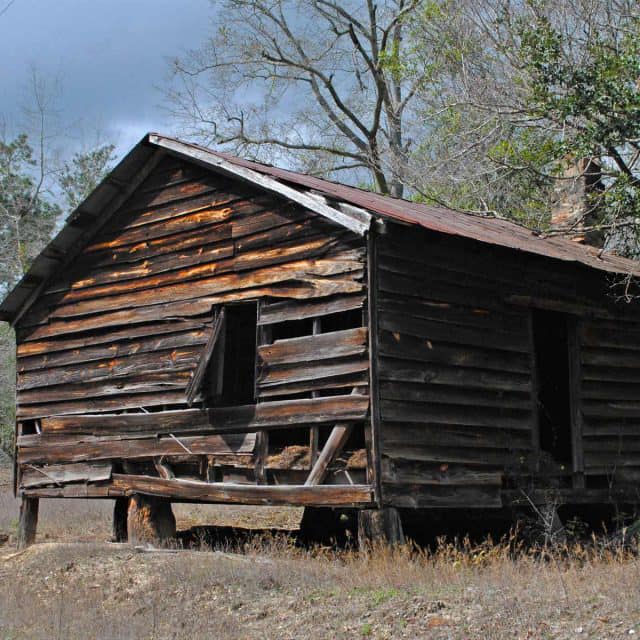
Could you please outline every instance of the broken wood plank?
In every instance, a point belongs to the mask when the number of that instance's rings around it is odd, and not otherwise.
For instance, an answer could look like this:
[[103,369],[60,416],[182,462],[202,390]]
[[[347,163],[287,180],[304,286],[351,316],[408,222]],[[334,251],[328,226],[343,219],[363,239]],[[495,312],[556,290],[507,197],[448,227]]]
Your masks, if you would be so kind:
[[30,488],[49,485],[58,485],[76,482],[96,482],[110,479],[112,471],[112,462],[100,462],[91,464],[85,463],[58,465],[51,465],[43,467],[25,466],[21,467],[20,488]]
[[124,436],[103,437],[89,436],[22,436],[18,439],[17,460],[21,464],[76,462],[105,459],[132,459],[184,455],[186,448],[195,455],[229,455],[251,457],[255,448],[256,436],[253,432],[244,434],[179,436],[178,441],[167,434],[161,437],[132,438],[128,439]]
[[203,429],[211,433],[249,432],[265,428],[342,421],[356,421],[366,419],[369,401],[367,396],[346,395],[311,399],[289,400],[204,410],[193,409],[153,413],[58,416],[42,419],[42,428],[45,433],[62,432],[107,433],[155,432],[166,430],[198,431]]
[[278,323],[322,316],[362,308],[364,301],[364,296],[360,294],[339,296],[333,299],[304,302],[294,302],[288,301],[268,303],[261,306],[261,311],[259,321],[259,325],[269,325]]
[[352,432],[353,424],[346,423],[344,424],[336,424],[333,428],[328,438],[312,468],[305,482],[305,486],[313,486],[320,485],[323,481],[327,473],[329,466],[336,457],[340,454]]
[[224,307],[216,311],[210,336],[204,348],[197,366],[194,372],[191,380],[185,392],[188,406],[191,406],[196,396],[200,391],[210,359],[216,347],[220,334],[224,329],[226,314]]
[[296,338],[277,340],[272,344],[258,347],[258,358],[267,366],[332,359],[366,354],[368,333],[365,327],[324,333]]
[[293,485],[236,485],[229,483],[210,483],[177,479],[171,480],[138,475],[113,474],[112,485],[114,489],[127,495],[135,493],[209,502],[264,505],[296,505],[341,506],[370,504],[372,499],[371,487],[367,485],[327,485],[315,486]]

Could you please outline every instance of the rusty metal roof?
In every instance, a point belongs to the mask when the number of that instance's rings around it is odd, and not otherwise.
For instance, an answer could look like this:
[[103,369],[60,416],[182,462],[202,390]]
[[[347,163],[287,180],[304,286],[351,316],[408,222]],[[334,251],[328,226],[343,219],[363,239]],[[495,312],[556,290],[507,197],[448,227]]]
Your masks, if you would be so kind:
[[543,237],[517,224],[506,220],[471,215],[440,207],[422,204],[382,195],[315,177],[245,160],[166,136],[150,133],[145,136],[92,193],[68,218],[63,228],[34,261],[28,272],[0,304],[0,319],[15,323],[27,310],[50,278],[73,259],[107,221],[130,190],[131,182],[163,152],[193,160],[217,172],[229,173],[229,168],[238,167],[238,178],[252,182],[257,186],[292,198],[339,223],[360,233],[367,229],[370,216],[412,225],[417,225],[434,232],[471,239],[480,242],[572,263],[577,263],[602,271],[640,276],[640,263],[559,237]]
[[420,226],[431,231],[459,237],[570,262],[577,262],[596,269],[617,273],[640,275],[640,263],[558,236],[544,236],[512,221],[493,217],[468,214],[443,207],[418,203],[375,193],[311,176],[237,158],[225,153],[212,152],[230,162],[270,176],[287,183],[303,187],[325,195],[329,198],[348,203],[369,211],[383,218]]

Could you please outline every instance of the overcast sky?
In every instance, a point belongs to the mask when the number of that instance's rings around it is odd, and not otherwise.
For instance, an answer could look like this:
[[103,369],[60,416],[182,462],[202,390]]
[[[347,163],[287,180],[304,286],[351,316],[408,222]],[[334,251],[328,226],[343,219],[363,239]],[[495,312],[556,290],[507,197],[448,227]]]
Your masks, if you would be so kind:
[[155,87],[164,84],[168,67],[167,58],[174,57],[189,47],[197,47],[212,28],[214,13],[209,0],[13,0],[0,0],[0,27],[0,117],[9,133],[14,133],[26,127],[22,107],[30,101],[30,68],[51,84],[57,78],[61,84],[58,102],[61,123],[75,125],[69,128],[80,144],[87,144],[98,128],[106,140],[117,142],[119,153],[124,152],[150,130],[172,133],[172,122],[162,108],[162,95]]

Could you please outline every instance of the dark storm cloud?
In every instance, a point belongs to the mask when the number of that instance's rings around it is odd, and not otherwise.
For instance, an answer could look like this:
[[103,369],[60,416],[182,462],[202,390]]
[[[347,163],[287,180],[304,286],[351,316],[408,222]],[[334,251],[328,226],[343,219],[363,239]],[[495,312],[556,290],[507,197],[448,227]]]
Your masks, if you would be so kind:
[[[52,83],[57,78],[62,86],[57,104],[61,112],[60,120],[65,123],[76,123],[78,131],[92,132],[99,128],[123,150],[132,145],[148,130],[171,130],[170,118],[161,107],[162,95],[154,88],[164,83],[168,67],[167,59],[201,43],[211,27],[212,9],[208,0],[16,0],[0,18],[0,114],[10,130],[17,131],[23,124],[21,106],[28,102],[30,70],[35,67],[39,76]],[[0,0],[0,10],[8,4]]]

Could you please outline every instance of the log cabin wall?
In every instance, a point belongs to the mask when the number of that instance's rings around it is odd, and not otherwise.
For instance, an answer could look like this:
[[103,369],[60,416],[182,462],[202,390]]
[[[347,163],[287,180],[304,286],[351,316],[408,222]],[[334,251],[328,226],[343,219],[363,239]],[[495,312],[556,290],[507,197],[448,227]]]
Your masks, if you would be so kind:
[[[386,233],[377,236],[373,259],[377,266],[377,283],[372,293],[377,309],[375,357],[379,396],[382,502],[401,507],[499,507],[545,489],[556,489],[568,503],[612,499],[612,478],[637,480],[640,459],[636,450],[640,435],[640,316],[637,305],[615,304],[610,294],[612,278],[582,267],[389,223]],[[541,447],[538,366],[532,326],[537,313],[550,311],[566,319],[571,415],[563,426],[571,441],[571,459],[557,461]]]
[[[362,238],[301,207],[168,155],[68,268],[49,284],[17,326],[17,399],[19,487],[44,495],[117,495],[132,489],[131,474],[152,476],[156,493],[190,499],[244,500],[229,494],[160,486],[160,477],[170,483],[172,471],[182,470],[187,478],[236,482],[273,482],[280,468],[290,473],[279,482],[305,481],[317,450],[303,462],[275,460],[288,443],[285,435],[279,436],[280,449],[272,450],[261,435],[272,429],[315,431],[316,447],[321,447],[335,421],[364,424],[368,410],[368,362],[364,283],[365,253]],[[255,394],[259,407],[208,407],[201,393],[187,403],[187,392],[212,334],[216,309],[243,301],[257,301],[258,348]],[[174,456],[174,470],[164,473],[157,456]],[[354,473],[364,481],[366,463],[360,459]],[[295,502],[300,496],[286,496],[279,500]]]

